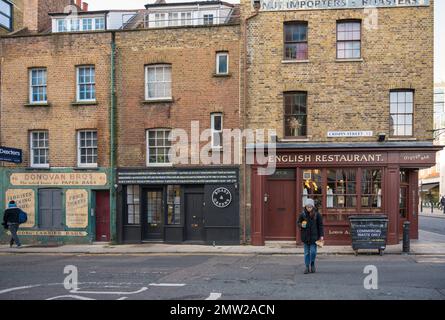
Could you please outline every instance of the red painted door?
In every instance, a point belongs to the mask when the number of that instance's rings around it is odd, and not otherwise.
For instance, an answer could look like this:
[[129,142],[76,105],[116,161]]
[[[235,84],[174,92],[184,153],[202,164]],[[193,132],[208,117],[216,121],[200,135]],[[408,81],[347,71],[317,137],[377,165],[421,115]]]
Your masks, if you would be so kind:
[[96,191],[96,241],[110,241],[110,200],[108,191]]
[[265,240],[283,240],[290,241],[296,239],[296,224],[295,191],[295,181],[291,180],[270,180],[266,183],[268,184],[268,192],[267,208],[265,218]]

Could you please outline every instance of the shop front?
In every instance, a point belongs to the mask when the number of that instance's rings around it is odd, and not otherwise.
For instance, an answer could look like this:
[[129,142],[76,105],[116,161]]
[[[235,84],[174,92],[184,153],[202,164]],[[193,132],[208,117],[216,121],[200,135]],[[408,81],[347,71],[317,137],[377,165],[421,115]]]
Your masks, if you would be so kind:
[[[0,201],[5,209],[10,201],[14,200],[20,208],[28,214],[28,221],[20,226],[18,234],[24,244],[87,244],[97,241],[103,241],[107,242],[112,240],[112,228],[113,222],[110,213],[110,205],[108,177],[107,169],[87,170],[59,169],[34,171],[30,170],[8,169],[4,168],[1,173],[1,181],[2,189]],[[2,230],[1,237],[1,242],[6,243],[9,238],[8,233]]]
[[302,211],[305,199],[312,198],[323,216],[325,228],[325,240],[328,245],[346,245],[351,243],[349,215],[385,215],[389,218],[388,235],[388,244],[397,244],[402,237],[403,222],[411,221],[411,239],[418,239],[418,170],[435,165],[435,154],[438,148],[426,143],[388,143],[384,144],[309,144],[277,144],[276,155],[268,155],[269,165],[275,165],[276,169],[273,175],[258,175],[259,164],[251,167],[251,199],[252,203],[251,220],[252,245],[263,245],[267,241],[295,241],[300,244],[300,235],[296,223],[297,216]]
[[239,213],[239,171],[237,167],[229,168],[225,167],[203,168],[166,168],[122,169],[118,170],[118,239],[120,243],[164,242],[175,243],[239,244],[240,240]]

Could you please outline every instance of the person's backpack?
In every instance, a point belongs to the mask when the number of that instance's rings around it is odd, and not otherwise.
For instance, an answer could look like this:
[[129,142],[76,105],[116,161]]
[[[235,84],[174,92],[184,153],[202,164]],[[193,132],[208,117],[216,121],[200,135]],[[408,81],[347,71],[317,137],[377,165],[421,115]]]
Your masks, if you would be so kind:
[[27,215],[24,211],[20,211],[19,216],[19,224],[22,224],[27,222]]

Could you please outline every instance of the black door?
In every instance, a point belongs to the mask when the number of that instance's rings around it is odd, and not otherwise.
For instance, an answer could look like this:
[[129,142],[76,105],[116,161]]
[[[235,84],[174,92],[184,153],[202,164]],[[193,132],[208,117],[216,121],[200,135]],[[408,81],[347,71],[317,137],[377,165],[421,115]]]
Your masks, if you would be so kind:
[[163,240],[164,212],[163,189],[144,189],[143,192],[144,203],[143,208],[143,213],[141,219],[143,238],[145,240]]
[[203,201],[204,197],[203,193],[185,193],[186,229],[186,239],[194,241],[204,241],[203,226],[204,222],[203,209],[204,203]]
[[63,230],[64,226],[62,216],[62,189],[39,189],[38,193],[39,207],[39,226],[41,229],[52,230]]

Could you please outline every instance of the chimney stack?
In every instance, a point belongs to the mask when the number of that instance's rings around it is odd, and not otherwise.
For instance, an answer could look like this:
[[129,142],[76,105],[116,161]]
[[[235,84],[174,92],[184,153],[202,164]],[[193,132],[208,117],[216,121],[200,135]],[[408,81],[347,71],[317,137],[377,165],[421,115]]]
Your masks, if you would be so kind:
[[47,13],[54,12],[64,12],[65,7],[72,4],[72,0],[24,0],[23,3],[24,10],[23,11],[23,25],[31,32],[41,32],[46,30],[51,27],[51,18]]
[[82,4],[82,11],[87,12],[88,10],[88,3],[84,2]]
[[80,10],[82,7],[82,2],[81,4],[82,0],[75,0],[76,4],[76,6],[78,6]]

